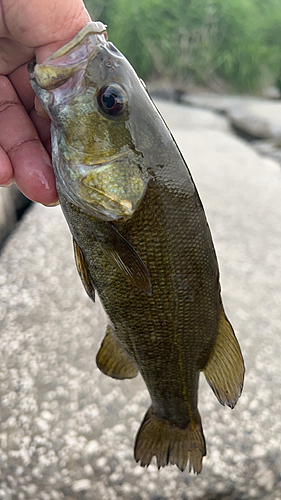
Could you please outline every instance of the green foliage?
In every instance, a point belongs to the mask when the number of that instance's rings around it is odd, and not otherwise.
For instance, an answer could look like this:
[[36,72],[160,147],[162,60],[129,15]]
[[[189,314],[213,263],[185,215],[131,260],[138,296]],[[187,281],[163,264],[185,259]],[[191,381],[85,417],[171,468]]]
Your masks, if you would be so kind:
[[109,38],[126,56],[142,78],[165,77],[180,81],[187,81],[191,78],[196,81],[208,85],[219,76],[239,91],[253,92],[280,75],[281,86],[281,29],[281,0],[173,0],[113,0],[84,0],[94,19],[98,18],[108,25]]

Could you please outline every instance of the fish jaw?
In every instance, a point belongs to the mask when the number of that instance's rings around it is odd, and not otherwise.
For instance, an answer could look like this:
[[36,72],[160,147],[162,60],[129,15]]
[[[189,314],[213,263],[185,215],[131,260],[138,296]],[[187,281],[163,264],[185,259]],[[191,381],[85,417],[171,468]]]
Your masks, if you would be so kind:
[[29,74],[30,78],[35,80],[38,86],[42,89],[47,90],[51,90],[56,88],[68,81],[73,75],[87,64],[89,58],[97,46],[106,42],[107,38],[106,26],[100,22],[91,22],[82,29],[74,39],[59,49],[42,63],[29,67]]
[[[107,42],[106,26],[98,22],[87,25],[74,39],[45,60],[42,64],[30,64],[29,73],[31,84],[39,100],[51,119],[52,156],[58,191],[63,193],[69,201],[89,214],[98,218],[111,221],[131,217],[139,205],[145,194],[149,176],[144,173],[142,156],[134,149],[132,139],[126,123],[127,110],[121,117],[107,117],[99,110],[99,96],[112,71],[111,64],[118,68],[120,59],[125,60],[124,56],[111,44]],[[125,107],[128,99],[126,92],[120,85],[113,82],[111,86],[105,85],[105,89],[118,87],[121,97],[121,106]],[[118,126],[124,141],[115,140],[114,132]]]

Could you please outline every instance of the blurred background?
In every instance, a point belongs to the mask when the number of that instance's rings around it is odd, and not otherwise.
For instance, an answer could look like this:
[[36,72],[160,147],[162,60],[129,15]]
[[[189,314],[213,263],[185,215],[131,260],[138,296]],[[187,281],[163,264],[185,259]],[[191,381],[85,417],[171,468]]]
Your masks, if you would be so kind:
[[129,60],[141,78],[148,80],[165,79],[173,81],[184,90],[191,83],[217,90],[221,89],[227,92],[236,92],[260,94],[272,84],[281,89],[281,11],[280,0],[177,0],[172,2],[167,0],[96,0],[84,0],[93,20],[99,19],[108,25],[109,38]]

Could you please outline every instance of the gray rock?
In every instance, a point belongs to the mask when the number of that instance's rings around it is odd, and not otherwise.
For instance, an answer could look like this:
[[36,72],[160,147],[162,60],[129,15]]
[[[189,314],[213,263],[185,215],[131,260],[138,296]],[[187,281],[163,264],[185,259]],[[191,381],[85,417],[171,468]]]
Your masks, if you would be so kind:
[[230,121],[235,127],[254,139],[262,139],[277,138],[281,137],[281,102],[276,100],[271,100],[247,96],[234,96],[206,93],[198,95],[187,95],[183,97],[182,101],[187,104],[204,109],[207,109],[228,116]]
[[257,99],[251,97],[239,95],[226,95],[210,93],[206,92],[207,93],[193,94],[189,94],[185,95],[182,99],[183,103],[191,106],[209,110],[218,113],[223,114],[227,114],[228,109],[235,107],[242,106],[248,102]]
[[233,108],[228,110],[228,116],[230,123],[234,128],[248,136],[250,138],[266,140],[272,138],[273,132],[269,122],[265,119],[255,115],[249,114],[249,112],[243,108]]
[[182,129],[186,130],[191,129],[214,129],[224,131],[229,131],[229,126],[226,118],[217,114],[214,112],[203,109],[185,106],[178,104],[157,100],[156,103],[165,121],[168,122],[171,128]]
[[262,95],[263,98],[273,100],[280,99],[281,97],[280,89],[273,85],[273,86],[268,87],[263,90]]
[[17,221],[16,213],[14,205],[13,197],[10,188],[0,188],[0,248],[8,236],[14,229]]
[[245,102],[244,107],[244,111],[250,114],[258,117],[265,120],[269,123],[272,128],[273,134],[277,136],[279,135],[281,127],[281,101],[274,101],[263,99],[257,99],[252,98]]
[[[207,456],[204,460],[202,473],[196,477],[171,466],[158,471],[155,464],[144,470],[133,460],[133,442],[142,418],[150,402],[148,394],[141,377],[125,381],[112,380],[97,370],[95,356],[105,331],[106,318],[98,299],[94,305],[86,295],[75,269],[70,235],[59,208],[45,208],[36,204],[27,214],[7,243],[0,258],[0,376],[1,390],[0,415],[0,498],[7,500],[73,500],[149,500],[160,498],[167,500],[255,499],[276,500],[281,498],[281,402],[280,395],[281,323],[280,314],[281,292],[281,183],[280,170],[276,163],[260,156],[246,144],[223,130],[205,127],[183,127],[179,116],[178,125],[173,126],[173,132],[190,167],[207,212],[220,264],[223,297],[226,311],[234,326],[244,354],[247,372],[244,393],[233,411],[218,403],[202,376],[200,384],[199,403],[207,444]],[[175,107],[165,107],[163,113],[168,121],[174,122]]]
[[256,150],[256,151],[262,155],[268,156],[274,159],[280,164],[281,164],[281,149],[278,142],[276,147],[276,141],[268,140],[270,141],[256,141],[252,143],[252,144]]

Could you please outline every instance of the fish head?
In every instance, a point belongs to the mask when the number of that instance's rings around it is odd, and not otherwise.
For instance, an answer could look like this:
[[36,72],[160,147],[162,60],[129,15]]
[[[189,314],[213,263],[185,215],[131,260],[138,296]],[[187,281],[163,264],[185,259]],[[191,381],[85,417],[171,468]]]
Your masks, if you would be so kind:
[[151,139],[153,134],[148,127],[142,127],[142,134],[147,134],[141,140],[136,129],[138,121],[145,108],[143,99],[149,99],[142,83],[129,63],[123,55],[107,38],[106,28],[101,22],[93,22],[86,25],[75,38],[40,64],[30,63],[28,69],[31,84],[39,100],[51,119],[52,151],[53,162],[58,190],[72,203],[89,214],[104,220],[114,220],[131,217],[138,207],[146,191],[149,178],[148,169],[144,159],[147,146],[152,148]]

